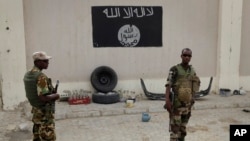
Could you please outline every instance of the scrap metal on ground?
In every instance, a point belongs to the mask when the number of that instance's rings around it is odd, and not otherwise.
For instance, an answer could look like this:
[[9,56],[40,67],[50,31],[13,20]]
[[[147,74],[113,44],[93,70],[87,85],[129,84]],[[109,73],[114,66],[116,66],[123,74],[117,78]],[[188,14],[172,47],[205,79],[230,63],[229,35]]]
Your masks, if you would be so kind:
[[[144,92],[144,93],[148,99],[153,100],[165,100],[165,93],[157,93],[149,92],[146,87],[143,79],[141,78],[140,77],[141,86]],[[201,90],[195,94],[195,98],[197,99],[205,96],[209,94],[211,87],[213,79],[213,77],[210,77],[210,81],[207,89],[203,90]]]

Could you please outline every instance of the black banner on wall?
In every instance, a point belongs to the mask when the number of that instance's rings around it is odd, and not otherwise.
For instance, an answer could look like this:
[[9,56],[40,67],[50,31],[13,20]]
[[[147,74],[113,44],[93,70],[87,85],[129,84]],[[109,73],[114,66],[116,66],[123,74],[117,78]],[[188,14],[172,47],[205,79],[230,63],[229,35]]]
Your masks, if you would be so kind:
[[95,6],[92,7],[93,41],[93,46],[96,47],[162,47],[162,7],[158,6]]

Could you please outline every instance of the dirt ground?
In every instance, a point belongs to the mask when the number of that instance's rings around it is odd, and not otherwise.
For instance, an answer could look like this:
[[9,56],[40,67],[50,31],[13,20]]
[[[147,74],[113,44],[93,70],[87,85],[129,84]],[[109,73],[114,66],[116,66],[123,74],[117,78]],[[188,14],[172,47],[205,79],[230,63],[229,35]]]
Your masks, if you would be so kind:
[[[81,118],[58,120],[56,122],[57,141],[76,141],[80,140],[89,141],[118,141],[116,140],[125,141],[165,141],[169,139],[168,124],[168,112],[161,112],[157,113],[150,113],[151,118],[149,122],[141,122],[141,114],[110,116],[99,117]],[[200,141],[200,140],[207,141],[229,141],[229,130],[230,124],[250,124],[250,118],[249,120],[250,113],[242,112],[242,108],[235,108],[231,109],[227,108],[224,109],[193,110],[191,119],[187,127],[188,134],[185,140]],[[1,116],[0,136],[0,140],[9,141],[30,141],[32,136],[31,130],[32,128],[32,122],[24,118],[21,112],[0,112]]]

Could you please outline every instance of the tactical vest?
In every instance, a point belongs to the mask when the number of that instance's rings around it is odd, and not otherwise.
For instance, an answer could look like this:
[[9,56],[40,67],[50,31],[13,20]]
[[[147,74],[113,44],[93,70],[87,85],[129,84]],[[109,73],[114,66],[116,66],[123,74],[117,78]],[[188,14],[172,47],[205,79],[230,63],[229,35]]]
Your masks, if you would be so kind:
[[187,103],[191,102],[192,99],[194,94],[199,90],[200,82],[199,78],[196,75],[194,70],[192,66],[189,67],[188,70],[184,70],[184,69],[179,63],[177,66],[176,64],[177,74],[176,81],[173,85],[174,90],[173,90],[174,92],[177,96],[179,101]]
[[42,72],[34,72],[28,71],[25,75],[23,80],[24,82],[26,94],[26,96],[31,105],[35,107],[40,108],[44,107],[45,103],[40,100],[37,92],[37,81],[38,81],[37,79],[40,74],[42,74]]

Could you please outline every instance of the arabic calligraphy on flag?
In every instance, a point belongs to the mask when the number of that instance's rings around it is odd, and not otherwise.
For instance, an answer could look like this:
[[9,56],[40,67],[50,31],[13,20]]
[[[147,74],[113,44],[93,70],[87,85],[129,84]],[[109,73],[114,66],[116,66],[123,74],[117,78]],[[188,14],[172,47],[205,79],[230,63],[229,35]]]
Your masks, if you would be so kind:
[[92,16],[93,38],[93,46],[96,47],[162,47],[162,7],[158,6],[92,6]]

